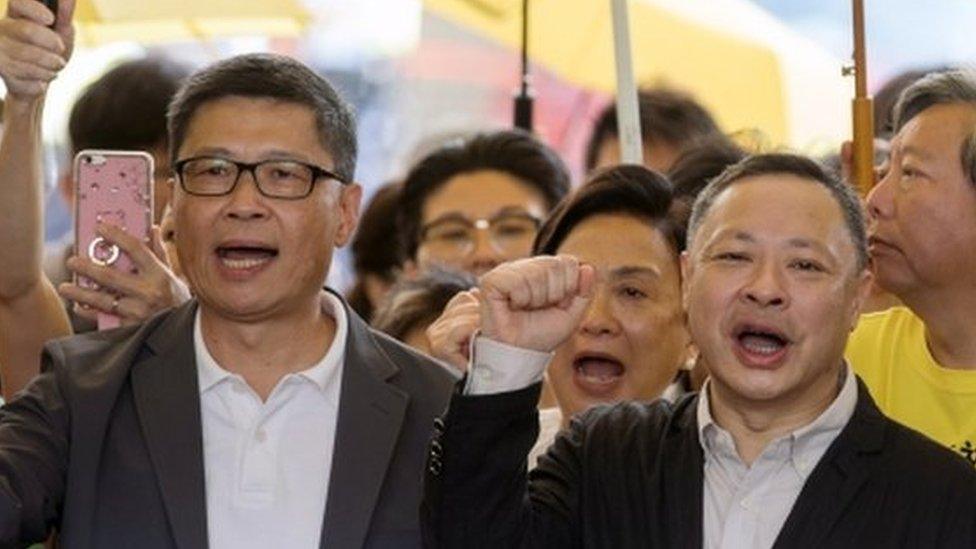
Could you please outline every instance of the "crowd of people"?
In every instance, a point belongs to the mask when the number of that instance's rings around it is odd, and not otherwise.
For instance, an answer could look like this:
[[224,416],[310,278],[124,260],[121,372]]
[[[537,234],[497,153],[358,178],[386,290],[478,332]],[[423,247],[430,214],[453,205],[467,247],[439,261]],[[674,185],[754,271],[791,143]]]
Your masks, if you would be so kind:
[[[330,82],[293,58],[272,54],[238,55],[195,70],[158,57],[123,63],[90,85],[70,110],[71,153],[94,149],[147,151],[155,161],[153,229],[144,239],[112,224],[98,224],[98,234],[133,261],[126,272],[94,260],[71,239],[44,246],[42,128],[47,87],[72,58],[74,1],[62,0],[56,14],[34,0],[12,0],[0,24],[0,76],[6,86],[0,145],[0,351],[0,547],[49,542],[71,547],[698,547],[726,549],[788,547],[976,548],[976,74],[946,68],[901,79],[879,117],[883,145],[874,190],[860,198],[847,180],[851,147],[828,159],[751,150],[721,130],[706,108],[678,89],[650,88],[638,93],[645,165],[621,165],[615,108],[609,105],[596,122],[586,153],[586,178],[575,185],[562,158],[538,137],[519,130],[485,131],[443,139],[361,208],[363,189],[356,181],[356,118]],[[357,281],[346,295],[324,285],[335,251],[351,245]],[[98,332],[94,319],[109,313],[123,326]],[[65,169],[57,188],[71,200],[74,176]]]

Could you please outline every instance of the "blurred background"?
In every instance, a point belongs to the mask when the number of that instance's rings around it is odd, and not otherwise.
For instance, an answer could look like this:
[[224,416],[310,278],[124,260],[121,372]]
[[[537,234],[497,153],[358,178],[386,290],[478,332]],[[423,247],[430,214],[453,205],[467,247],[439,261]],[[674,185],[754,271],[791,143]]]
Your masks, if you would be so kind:
[[[445,138],[474,130],[512,125],[512,97],[518,86],[522,0],[164,0],[158,3],[123,0],[78,0],[79,45],[71,63],[51,89],[44,122],[50,180],[71,161],[65,153],[67,114],[83,87],[120,61],[160,53],[197,66],[244,51],[273,51],[295,55],[329,78],[358,110],[361,152],[356,176],[368,195],[378,186],[402,176],[411,163]],[[724,130],[757,148],[788,148],[820,154],[834,150],[850,135],[850,103],[854,80],[841,74],[851,55],[851,6],[847,0],[629,0],[635,74],[640,85],[664,85],[689,91],[712,111]],[[578,180],[582,174],[583,153],[593,119],[615,92],[609,0],[529,0],[529,49],[537,133],[564,156]],[[968,64],[976,55],[971,27],[976,18],[976,3],[969,0],[910,1],[906,0],[866,0],[869,82],[873,91],[904,70]],[[47,210],[47,239],[56,240],[70,231],[70,215],[56,192],[51,192]],[[342,286],[344,263],[340,255],[333,283]]]

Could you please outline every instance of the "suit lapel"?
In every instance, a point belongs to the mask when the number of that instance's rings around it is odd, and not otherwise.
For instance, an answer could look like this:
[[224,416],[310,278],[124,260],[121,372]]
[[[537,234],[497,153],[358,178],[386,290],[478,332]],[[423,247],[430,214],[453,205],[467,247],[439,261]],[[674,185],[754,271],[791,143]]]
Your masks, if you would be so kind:
[[664,492],[662,500],[658,504],[660,511],[666,518],[661,524],[666,525],[667,538],[663,546],[697,548],[702,546],[703,453],[699,442],[697,428],[697,408],[698,396],[686,398],[676,405],[675,411],[663,448],[661,471]]
[[347,308],[349,323],[349,337],[346,348],[332,468],[321,545],[331,547],[361,547],[364,543],[384,479],[397,442],[408,404],[408,395],[385,382],[399,370],[378,346],[364,322]]
[[834,441],[807,480],[773,547],[823,546],[822,540],[849,508],[855,498],[869,481],[872,468],[872,457],[882,451],[884,442],[885,419],[874,403],[862,382],[858,378],[858,402],[851,420]]
[[173,312],[147,341],[153,353],[146,359],[132,366],[131,379],[136,408],[155,471],[176,545],[183,548],[205,548],[208,542],[206,504],[199,392],[192,336],[196,305],[192,302]]

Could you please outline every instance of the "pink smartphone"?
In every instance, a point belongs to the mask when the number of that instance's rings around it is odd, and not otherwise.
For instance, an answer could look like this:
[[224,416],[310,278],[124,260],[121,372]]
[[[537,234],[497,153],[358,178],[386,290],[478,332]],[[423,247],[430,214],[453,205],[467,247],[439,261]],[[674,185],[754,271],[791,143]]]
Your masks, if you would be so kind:
[[[80,257],[88,257],[98,264],[125,271],[136,272],[135,266],[126,253],[97,234],[96,227],[99,222],[117,226],[148,243],[150,238],[153,210],[153,158],[145,152],[86,150],[77,153],[74,166],[75,196],[75,254]],[[98,330],[120,326],[119,316],[99,312],[98,317]],[[85,288],[98,289],[98,285],[89,278],[75,275],[75,283]]]

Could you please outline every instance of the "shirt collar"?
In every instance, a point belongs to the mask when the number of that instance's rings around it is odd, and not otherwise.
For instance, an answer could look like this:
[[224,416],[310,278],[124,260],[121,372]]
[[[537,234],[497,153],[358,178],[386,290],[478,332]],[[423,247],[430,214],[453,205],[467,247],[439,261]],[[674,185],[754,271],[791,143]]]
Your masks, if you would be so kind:
[[[321,360],[310,368],[294,374],[312,382],[324,391],[336,381],[344,361],[346,344],[348,337],[348,316],[343,303],[339,297],[329,291],[324,291],[321,295],[323,312],[334,318],[336,325],[335,336],[328,350]],[[198,307],[194,323],[194,348],[197,367],[199,389],[202,394],[224,380],[236,376],[220,366],[212,356],[203,339],[200,318],[201,313]]]
[[[857,402],[857,389],[856,378],[850,366],[845,361],[840,381],[841,387],[835,400],[814,421],[786,435],[792,442],[792,459],[808,462],[818,460],[847,424],[853,415]],[[710,411],[709,387],[711,381],[707,379],[700,391],[697,406],[697,417],[699,442],[706,456],[713,455],[717,446],[721,444],[718,437],[727,432],[716,423]],[[731,442],[731,436],[723,437]],[[734,453],[734,448],[728,449]]]

